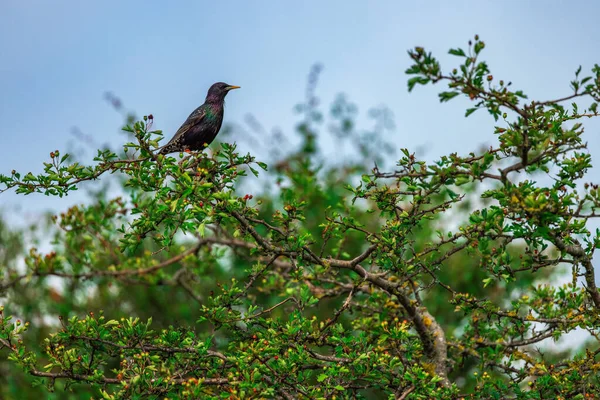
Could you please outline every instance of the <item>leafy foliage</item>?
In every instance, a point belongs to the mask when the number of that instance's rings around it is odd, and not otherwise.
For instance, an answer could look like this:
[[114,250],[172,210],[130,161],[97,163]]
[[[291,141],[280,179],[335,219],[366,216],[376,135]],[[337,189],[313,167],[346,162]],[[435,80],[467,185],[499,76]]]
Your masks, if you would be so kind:
[[[152,129],[152,115],[123,128],[134,138],[120,155],[109,150],[99,151],[92,166],[82,165],[55,150],[41,175],[13,173],[0,176],[1,190],[64,196],[85,182],[120,175],[124,196],[107,200],[99,197],[91,204],[74,207],[55,218],[54,252],[43,254],[33,247],[25,257],[25,270],[18,268],[13,254],[0,271],[6,306],[0,313],[0,344],[10,363],[0,365],[10,373],[3,395],[17,398],[17,390],[27,390],[31,383],[73,398],[389,398],[406,399],[459,398],[574,399],[600,395],[598,347],[600,299],[592,259],[600,238],[590,227],[600,205],[599,186],[583,181],[592,164],[583,137],[583,119],[596,117],[600,91],[600,66],[582,79],[578,70],[569,96],[546,101],[529,101],[524,93],[493,77],[487,64],[479,59],[485,44],[476,36],[466,49],[451,49],[461,63],[447,74],[433,55],[418,47],[410,51],[408,90],[435,82],[447,86],[438,97],[443,102],[463,97],[472,103],[465,115],[485,108],[494,119],[495,145],[478,153],[448,154],[429,164],[405,148],[394,169],[385,170],[372,163],[381,147],[372,134],[360,142],[354,122],[355,107],[342,97],[331,107],[335,137],[358,144],[360,157],[337,166],[320,157],[317,138],[324,118],[312,98],[298,108],[305,117],[297,129],[303,141],[298,150],[268,164],[239,153],[235,144],[222,143],[211,155],[195,153],[173,157],[154,154],[163,133]],[[590,341],[568,352],[541,346],[577,329],[589,332]],[[267,172],[279,186],[251,196],[237,190]],[[571,282],[553,287],[549,279],[570,268]],[[582,98],[590,101],[586,109],[567,103]]]

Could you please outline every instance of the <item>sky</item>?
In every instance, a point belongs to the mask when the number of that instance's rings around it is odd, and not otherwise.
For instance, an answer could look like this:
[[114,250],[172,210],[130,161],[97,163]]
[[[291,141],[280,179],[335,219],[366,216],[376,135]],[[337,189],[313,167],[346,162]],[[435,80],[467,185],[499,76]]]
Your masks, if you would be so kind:
[[[1,0],[0,5],[0,138],[0,173],[40,171],[50,152],[58,148],[64,153],[73,138],[73,127],[92,137],[97,144],[119,145],[124,139],[118,131],[124,119],[105,101],[105,92],[112,92],[139,115],[154,114],[156,127],[170,137],[193,109],[202,103],[209,85],[220,80],[243,87],[228,95],[225,123],[239,123],[251,114],[268,129],[279,128],[290,135],[297,118],[292,106],[303,100],[308,72],[317,61],[324,66],[317,93],[326,105],[342,92],[363,111],[383,104],[393,111],[397,129],[387,138],[398,148],[415,149],[423,145],[430,157],[454,151],[463,154],[493,140],[493,119],[483,112],[464,119],[465,100],[442,104],[436,99],[441,86],[419,88],[409,95],[404,71],[411,63],[405,51],[417,45],[431,49],[449,69],[455,65],[447,49],[462,46],[477,33],[487,44],[484,56],[496,78],[510,80],[533,98],[547,99],[569,94],[568,83],[579,64],[586,70],[600,60],[598,50],[600,3],[593,1],[430,1],[426,2],[368,1],[149,1]],[[59,200],[38,194],[25,197],[3,193],[0,206],[12,219],[16,216],[35,219],[39,212],[48,208],[59,211],[82,199],[82,194]],[[586,123],[590,150],[600,149],[599,123]],[[340,153],[333,143],[325,149],[334,158]],[[253,152],[246,142],[241,150]]]

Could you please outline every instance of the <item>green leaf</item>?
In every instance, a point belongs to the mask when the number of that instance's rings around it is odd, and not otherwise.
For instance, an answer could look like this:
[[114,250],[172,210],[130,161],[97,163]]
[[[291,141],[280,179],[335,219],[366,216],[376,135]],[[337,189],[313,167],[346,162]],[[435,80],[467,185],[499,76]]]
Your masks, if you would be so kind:
[[468,117],[469,116],[476,111],[477,111],[478,108],[470,108],[466,110],[465,117]]
[[442,102],[446,102],[459,95],[461,93],[454,91],[456,92],[442,92],[438,94],[441,103]]
[[451,49],[449,50],[449,54],[457,56],[466,57],[466,55],[464,51],[462,49],[458,48],[456,49]]
[[452,200],[456,199],[458,196],[458,194],[451,190],[447,188],[447,192],[449,196]]
[[474,51],[476,55],[480,53],[484,48],[485,46],[484,42],[480,41],[477,41],[474,46]]
[[430,79],[425,77],[419,76],[412,78],[408,80],[408,88],[409,92],[411,92],[416,84],[424,85],[430,82]]

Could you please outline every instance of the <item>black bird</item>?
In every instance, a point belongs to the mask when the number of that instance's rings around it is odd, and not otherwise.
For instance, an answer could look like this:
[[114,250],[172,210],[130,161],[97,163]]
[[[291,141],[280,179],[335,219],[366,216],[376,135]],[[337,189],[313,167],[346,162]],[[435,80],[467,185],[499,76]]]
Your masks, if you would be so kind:
[[175,152],[203,150],[215,139],[222,125],[224,113],[224,99],[229,91],[241,87],[231,85],[221,82],[216,82],[209,89],[204,103],[193,111],[168,143],[160,150],[159,154],[167,154]]

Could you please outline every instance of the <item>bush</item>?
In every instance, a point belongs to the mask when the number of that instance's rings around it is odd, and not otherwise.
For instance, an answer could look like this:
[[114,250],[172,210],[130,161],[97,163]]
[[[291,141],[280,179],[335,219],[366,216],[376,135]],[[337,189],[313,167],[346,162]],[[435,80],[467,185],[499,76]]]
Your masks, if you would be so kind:
[[[45,396],[58,389],[57,398],[385,398],[408,399],[453,398],[584,399],[600,395],[598,348],[600,301],[592,258],[600,242],[600,232],[590,230],[600,204],[599,186],[584,181],[592,161],[582,137],[584,118],[596,117],[600,91],[600,66],[593,67],[591,76],[581,77],[578,68],[570,95],[547,101],[530,100],[509,82],[495,78],[479,56],[485,45],[477,36],[466,49],[450,49],[460,65],[445,73],[436,59],[422,47],[410,50],[409,91],[418,85],[441,84],[447,88],[438,95],[442,102],[465,96],[470,103],[466,116],[482,108],[494,118],[492,146],[474,154],[448,154],[429,164],[404,148],[395,168],[381,168],[385,146],[377,127],[363,135],[354,122],[356,107],[341,97],[331,109],[336,140],[356,145],[353,158],[337,164],[324,161],[318,146],[324,116],[311,98],[299,108],[305,117],[296,129],[302,139],[299,148],[265,164],[238,152],[236,144],[220,143],[211,154],[195,153],[178,157],[153,155],[163,134],[153,128],[152,115],[123,128],[134,137],[121,154],[100,149],[91,166],[78,163],[55,150],[41,175],[13,173],[0,178],[2,189],[64,197],[84,183],[117,174],[122,197],[109,198],[107,190],[96,192],[90,204],[76,206],[53,218],[56,226],[50,254],[32,248],[25,258],[26,269],[18,267],[18,253],[4,254],[0,288],[7,302],[0,313],[0,347],[9,360],[2,363],[2,397]],[[562,350],[551,343],[574,331],[588,332],[586,341]],[[2,243],[20,238],[4,226]],[[550,285],[571,273],[567,283]],[[257,182],[274,182],[257,190]],[[253,196],[240,190],[255,187]],[[585,110],[573,101],[587,101]]]

